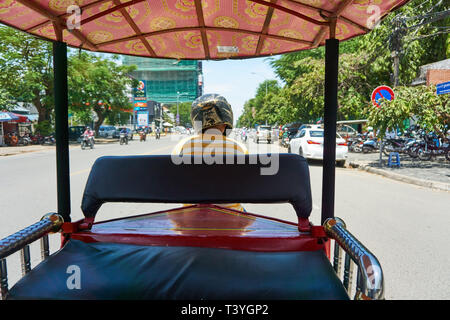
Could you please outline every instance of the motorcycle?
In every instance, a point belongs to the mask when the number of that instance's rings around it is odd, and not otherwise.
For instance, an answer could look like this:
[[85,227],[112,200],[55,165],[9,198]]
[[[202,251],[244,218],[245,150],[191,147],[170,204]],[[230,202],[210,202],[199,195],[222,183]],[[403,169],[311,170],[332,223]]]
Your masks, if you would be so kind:
[[81,149],[83,150],[89,147],[91,149],[93,149],[94,145],[93,139],[87,135],[82,135],[81,138]]
[[51,135],[47,136],[41,137],[40,144],[43,145],[52,145],[56,144],[56,141],[54,137],[52,136],[54,135]]
[[442,155],[450,162],[450,144],[446,141],[442,142],[432,136],[428,134],[425,134],[422,141],[415,145],[414,153],[416,153],[420,160],[425,160],[427,161]]
[[364,141],[361,134],[359,134],[354,138],[349,138],[347,142],[349,152],[355,152],[357,153],[362,152],[362,148]]
[[361,149],[363,153],[375,152],[376,151],[379,149],[377,140],[375,139],[370,139],[363,142],[362,145]]
[[141,131],[140,134],[140,142],[145,141],[146,141],[146,136],[147,134],[143,131]]
[[120,145],[127,144],[128,144],[128,136],[124,133],[120,133],[120,141],[119,139]]

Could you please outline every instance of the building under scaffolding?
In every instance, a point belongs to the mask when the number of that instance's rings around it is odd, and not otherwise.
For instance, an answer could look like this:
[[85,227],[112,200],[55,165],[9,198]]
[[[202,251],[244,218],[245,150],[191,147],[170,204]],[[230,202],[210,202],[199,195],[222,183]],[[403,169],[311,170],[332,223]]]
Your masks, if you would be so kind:
[[146,96],[148,101],[155,101],[162,104],[175,104],[178,102],[190,102],[202,94],[203,90],[202,67],[201,61],[193,60],[182,61],[169,59],[157,59],[128,56],[124,56],[123,63],[127,65],[136,65],[137,69],[131,74],[135,79],[145,81],[146,85]]

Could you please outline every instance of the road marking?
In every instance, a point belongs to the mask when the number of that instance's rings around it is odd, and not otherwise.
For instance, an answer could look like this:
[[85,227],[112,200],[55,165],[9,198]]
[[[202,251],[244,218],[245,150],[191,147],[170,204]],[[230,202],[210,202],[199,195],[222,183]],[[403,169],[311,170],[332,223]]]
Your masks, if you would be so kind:
[[[146,153],[136,154],[139,155],[148,155],[156,153],[164,150],[173,148],[173,146],[167,146],[165,147],[161,147],[163,148],[156,149],[150,152]],[[84,173],[88,172],[92,169],[88,168],[90,169],[85,169],[77,171],[70,173],[70,176],[73,176]]]

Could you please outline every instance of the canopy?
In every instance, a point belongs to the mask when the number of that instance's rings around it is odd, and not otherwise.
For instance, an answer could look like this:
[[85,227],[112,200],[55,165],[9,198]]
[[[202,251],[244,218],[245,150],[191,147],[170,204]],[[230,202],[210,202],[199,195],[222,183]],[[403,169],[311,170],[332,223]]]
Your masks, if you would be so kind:
[[[243,58],[271,55],[313,48],[323,45],[326,38],[334,37],[341,41],[369,32],[378,18],[382,17],[404,4],[408,0],[0,0],[0,22],[46,39],[62,41],[73,47],[80,47],[93,51],[159,58],[192,59],[210,59]],[[334,36],[329,34],[330,24],[336,25]]]
[[0,112],[0,122],[6,122],[10,121],[19,122],[27,122],[29,121],[27,117],[22,115],[17,114],[10,112]]

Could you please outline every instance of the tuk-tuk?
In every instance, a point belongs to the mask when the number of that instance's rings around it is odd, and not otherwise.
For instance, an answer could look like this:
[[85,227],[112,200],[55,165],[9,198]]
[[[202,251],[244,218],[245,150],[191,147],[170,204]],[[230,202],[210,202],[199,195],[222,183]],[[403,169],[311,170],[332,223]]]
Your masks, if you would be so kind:
[[[0,22],[53,42],[58,206],[56,212],[44,215],[42,220],[0,241],[0,275],[2,299],[130,299],[172,300],[307,299],[384,299],[384,282],[382,269],[378,260],[346,227],[345,223],[334,215],[335,154],[339,42],[369,32],[368,20],[372,19],[368,6],[376,4],[380,18],[408,2],[404,0],[357,1],[241,0],[198,0],[190,1],[168,0],[144,0],[108,1],[48,1],[20,0],[0,11]],[[321,225],[314,225],[309,221],[312,205],[309,169],[305,159],[295,154],[278,154],[279,168],[277,174],[262,174],[268,165],[258,160],[259,155],[233,156],[208,165],[195,155],[177,163],[171,155],[101,157],[93,164],[84,192],[81,208],[85,218],[71,222],[68,129],[67,46],[93,51],[159,58],[206,60],[239,59],[268,56],[314,48],[325,45],[324,147],[322,209]],[[109,202],[188,203],[193,205],[112,220],[97,221],[97,213],[102,205]],[[227,208],[220,205],[232,202],[249,203],[291,203],[297,216],[297,223]],[[11,289],[8,285],[7,256],[21,251],[23,276]],[[41,241],[43,261],[32,269],[30,261],[30,243]],[[48,233],[61,233],[61,249],[49,255]],[[356,290],[352,292],[353,268],[357,265]],[[192,188],[191,180],[205,188]],[[209,178],[216,177],[222,182],[217,184]],[[139,169],[145,167],[155,168],[145,171]],[[75,277],[82,270],[82,279]]]

